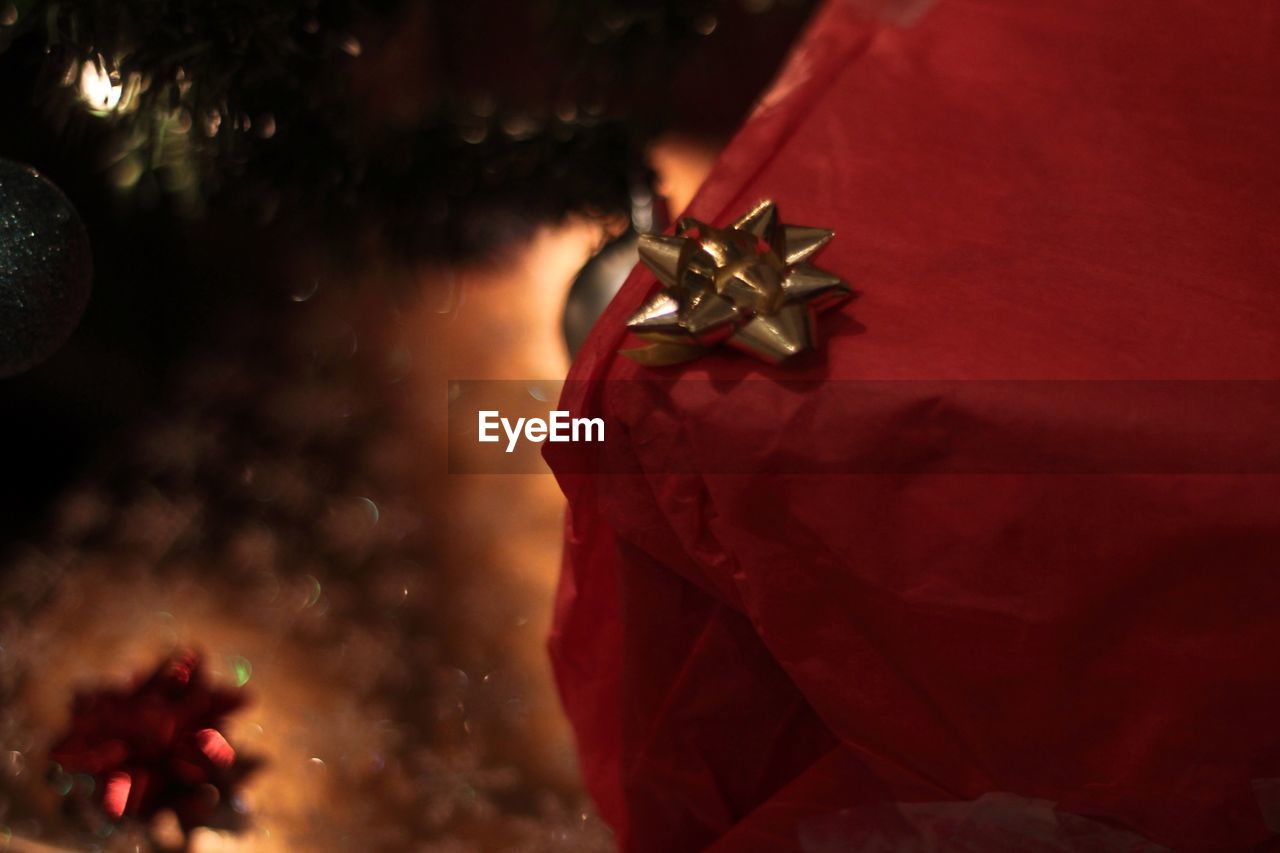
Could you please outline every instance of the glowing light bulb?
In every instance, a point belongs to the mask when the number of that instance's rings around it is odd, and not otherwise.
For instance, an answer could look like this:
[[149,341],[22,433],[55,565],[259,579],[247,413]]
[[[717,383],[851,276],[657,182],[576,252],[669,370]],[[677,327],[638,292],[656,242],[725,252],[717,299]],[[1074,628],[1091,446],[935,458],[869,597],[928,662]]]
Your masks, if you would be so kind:
[[79,96],[91,112],[100,115],[106,115],[116,110],[122,99],[124,87],[119,80],[113,80],[102,62],[86,61],[82,67],[78,85]]

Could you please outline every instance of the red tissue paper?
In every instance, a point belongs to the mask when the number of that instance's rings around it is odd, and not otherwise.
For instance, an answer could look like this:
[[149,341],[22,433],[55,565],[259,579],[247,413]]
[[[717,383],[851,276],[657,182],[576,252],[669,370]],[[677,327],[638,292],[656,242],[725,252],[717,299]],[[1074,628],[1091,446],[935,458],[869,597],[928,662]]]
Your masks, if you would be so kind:
[[1088,850],[1251,850],[1273,842],[1280,823],[1280,138],[1280,6],[1244,0],[945,0],[893,20],[870,3],[836,0],[823,7],[776,82],[721,158],[687,214],[722,227],[768,196],[784,221],[836,230],[815,263],[847,280],[858,297],[818,318],[822,348],[774,367],[723,346],[678,367],[643,367],[618,354],[636,343],[624,323],[660,286],[651,272],[638,267],[575,360],[560,408],[606,421],[605,449],[557,443],[544,451],[569,500],[565,562],[549,647],[590,790],[626,850]]

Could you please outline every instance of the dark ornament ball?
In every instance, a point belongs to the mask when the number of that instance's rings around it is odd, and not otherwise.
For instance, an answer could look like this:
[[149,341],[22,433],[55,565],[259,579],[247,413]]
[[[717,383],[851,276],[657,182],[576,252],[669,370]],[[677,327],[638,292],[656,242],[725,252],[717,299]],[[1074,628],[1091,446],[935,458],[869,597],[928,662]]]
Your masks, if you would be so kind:
[[92,275],[92,258],[86,229],[73,206],[58,188],[32,168],[0,158],[0,378],[23,372],[47,358],[65,342],[77,325],[89,299]]

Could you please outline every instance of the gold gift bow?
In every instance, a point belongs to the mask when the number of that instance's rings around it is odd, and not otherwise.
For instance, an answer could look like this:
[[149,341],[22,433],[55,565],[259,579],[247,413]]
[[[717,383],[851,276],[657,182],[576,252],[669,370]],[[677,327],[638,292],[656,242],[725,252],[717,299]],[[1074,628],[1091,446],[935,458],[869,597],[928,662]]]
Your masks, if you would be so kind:
[[723,342],[774,365],[816,347],[816,314],[850,299],[853,293],[842,279],[807,262],[835,236],[829,229],[781,224],[774,201],[765,199],[727,228],[716,228],[687,216],[677,221],[675,236],[642,234],[639,243],[640,258],[656,275],[665,288],[647,301],[627,322],[627,327],[648,342],[645,346],[622,350],[623,354],[646,366],[670,365],[694,359]]

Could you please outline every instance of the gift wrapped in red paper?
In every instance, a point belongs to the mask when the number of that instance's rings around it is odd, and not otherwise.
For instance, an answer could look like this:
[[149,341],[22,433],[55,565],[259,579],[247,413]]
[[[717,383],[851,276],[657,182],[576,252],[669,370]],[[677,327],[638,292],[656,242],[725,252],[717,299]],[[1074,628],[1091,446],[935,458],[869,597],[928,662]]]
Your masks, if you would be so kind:
[[561,408],[606,420],[606,449],[550,444],[546,453],[569,499],[566,556],[550,649],[591,792],[627,850],[1254,850],[1280,831],[1280,250],[1280,7],[1251,0],[941,0],[928,9],[831,0],[691,205],[690,217],[721,228],[770,197],[782,222],[836,231],[813,262],[843,279],[858,296],[816,317],[821,346],[775,366],[720,342],[678,366],[647,367],[619,354],[641,343],[625,324],[663,285],[647,267],[637,268],[576,359]]

